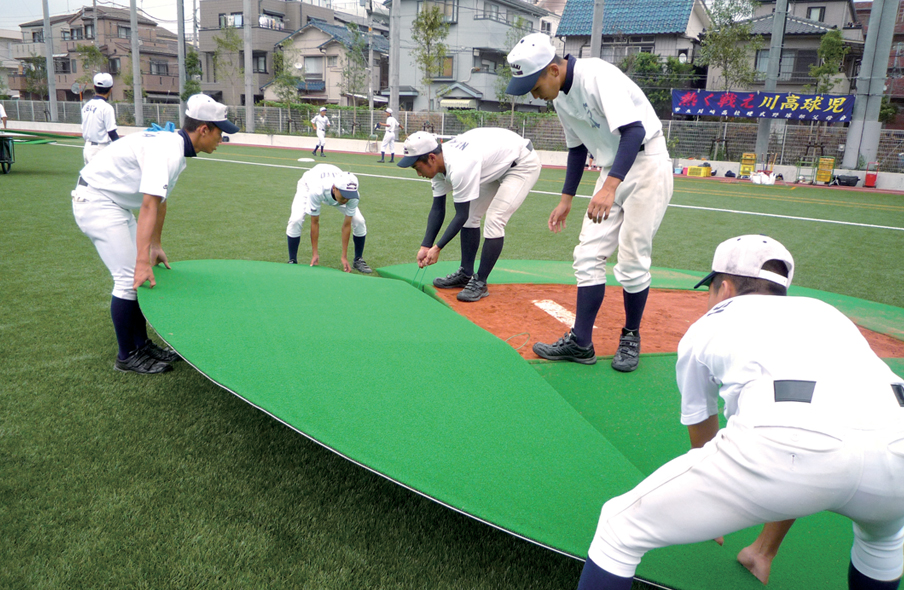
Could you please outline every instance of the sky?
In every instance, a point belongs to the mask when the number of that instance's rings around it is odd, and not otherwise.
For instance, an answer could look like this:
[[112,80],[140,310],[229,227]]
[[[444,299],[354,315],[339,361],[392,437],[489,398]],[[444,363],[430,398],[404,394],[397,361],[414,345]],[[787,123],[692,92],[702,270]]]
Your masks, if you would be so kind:
[[[0,29],[18,30],[20,24],[43,18],[43,0],[2,0],[3,7],[0,11]],[[136,0],[136,5],[140,13],[148,16],[173,32],[177,31],[176,14],[177,16],[176,0]],[[92,6],[92,0],[48,0],[49,11],[51,16],[73,13],[79,10],[83,6]],[[98,6],[114,6],[129,10],[130,0],[98,0]],[[186,21],[186,31],[191,32],[190,20],[192,8],[192,0],[184,0]]]

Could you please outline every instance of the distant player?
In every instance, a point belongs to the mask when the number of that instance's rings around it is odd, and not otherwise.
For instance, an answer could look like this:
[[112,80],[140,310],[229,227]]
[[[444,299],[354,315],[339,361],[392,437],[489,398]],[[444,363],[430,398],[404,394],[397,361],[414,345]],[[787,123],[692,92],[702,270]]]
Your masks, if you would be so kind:
[[317,135],[317,143],[312,153],[316,156],[318,147],[320,150],[321,156],[325,158],[324,151],[326,128],[331,126],[330,120],[326,115],[327,107],[320,107],[318,115],[311,119],[311,124]]
[[[374,272],[363,258],[367,230],[365,220],[358,206],[360,199],[358,181],[355,175],[328,164],[319,164],[303,174],[297,185],[297,190],[292,204],[290,218],[286,229],[288,244],[289,264],[297,264],[297,255],[305,216],[311,217],[310,236],[312,248],[312,255],[310,266],[317,266],[319,262],[319,252],[320,214],[323,206],[336,207],[343,216],[343,223],[341,231],[341,261],[344,272],[349,272],[353,269],[366,274]],[[350,266],[347,255],[349,236],[353,236],[354,248],[354,259]]]
[[[186,168],[186,158],[195,156],[198,152],[213,153],[222,139],[222,133],[237,133],[238,127],[226,119],[227,107],[201,93],[188,98],[183,129],[176,132],[138,132],[123,138],[115,148],[101,151],[81,170],[76,188],[72,193],[73,213],[78,226],[91,240],[114,280],[111,304],[111,314],[119,349],[114,366],[119,371],[155,374],[172,370],[170,363],[180,358],[174,352],[162,349],[148,338],[145,319],[137,302],[137,289],[149,280],[152,288],[156,285],[153,267],[161,263],[169,269],[168,259],[162,248],[161,237],[169,198],[181,173]],[[132,209],[140,209],[137,223]]]
[[389,152],[391,155],[390,163],[394,162],[394,146],[398,129],[400,125],[398,120],[393,117],[393,111],[390,107],[385,109],[386,119],[385,123],[378,123],[378,125],[385,128],[384,135],[381,146],[381,158],[378,162],[383,163],[385,160],[385,153]]
[[[464,288],[456,295],[459,301],[474,302],[489,295],[487,281],[503,249],[506,225],[539,178],[541,163],[530,141],[507,129],[495,128],[478,128],[466,132],[440,145],[433,134],[421,131],[409,136],[404,145],[404,156],[397,165],[401,167],[413,167],[419,176],[432,179],[433,203],[428,217],[426,233],[416,258],[420,268],[436,263],[440,252],[457,234],[461,233],[461,266],[455,273],[434,280],[433,285],[439,288]],[[441,238],[436,240],[445,217],[446,197],[452,192],[455,214]],[[474,264],[480,243],[480,220],[484,218],[484,241],[478,273],[474,273]]]
[[2,104],[0,104],[0,122],[2,122],[3,129],[7,129],[7,118],[8,120],[7,114]]
[[651,282],[650,272],[653,240],[672,196],[673,172],[660,120],[642,90],[617,67],[598,58],[584,59],[558,58],[547,34],[537,33],[524,37],[507,56],[514,75],[505,92],[516,95],[531,93],[534,97],[552,101],[565,133],[566,143],[569,149],[565,181],[560,203],[550,214],[547,227],[556,233],[563,229],[584,170],[588,149],[601,171],[585,215],[578,245],[574,250],[574,266],[578,287],[575,323],[570,332],[553,344],[536,343],[533,348],[536,354],[550,360],[566,360],[587,364],[597,362],[592,340],[593,325],[605,295],[606,262],[618,248],[618,259],[613,272],[623,288],[626,319],[612,365],[614,369],[625,372],[637,369],[640,352],[640,326]]
[[85,143],[83,154],[84,163],[88,164],[95,155],[114,141],[119,139],[114,109],[108,102],[112,90],[113,82],[112,76],[107,73],[97,73],[93,79],[95,96],[86,102],[81,110],[82,132]]
[[[628,493],[605,502],[578,589],[628,590],[643,555],[653,548],[707,541],[764,522],[785,532],[792,519],[827,510],[852,519],[854,540],[848,572],[848,587],[858,590],[897,589],[904,565],[904,384],[874,352],[855,324],[829,304],[812,298],[784,296],[794,273],[793,257],[779,242],[764,236],[748,235],[726,240],[716,248],[711,273],[696,285],[709,285],[708,312],[690,327],[678,346],[677,381],[681,396],[681,422],[688,427],[692,450],[661,467]],[[727,426],[720,430],[717,414],[719,397],[723,400]]]

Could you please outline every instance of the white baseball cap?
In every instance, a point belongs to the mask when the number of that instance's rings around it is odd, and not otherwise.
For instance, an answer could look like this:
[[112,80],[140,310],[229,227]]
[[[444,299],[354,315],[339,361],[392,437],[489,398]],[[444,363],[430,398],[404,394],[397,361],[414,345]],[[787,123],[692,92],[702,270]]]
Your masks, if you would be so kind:
[[101,88],[111,88],[113,85],[113,80],[112,76],[108,73],[99,73],[94,76],[93,81],[93,86]]
[[418,131],[408,136],[404,144],[404,156],[397,164],[397,166],[405,168],[412,166],[420,156],[433,152],[439,145],[434,134],[423,131]]
[[[716,274],[728,274],[737,276],[764,279],[786,287],[790,286],[793,277],[794,265],[793,258],[789,251],[779,242],[769,237],[762,235],[745,235],[726,240],[719,245],[715,252],[712,267],[712,272],[695,285],[695,289],[711,283]],[[784,263],[788,271],[787,278],[775,273],[763,269],[763,265],[770,260],[778,260]]]
[[186,105],[186,116],[199,121],[212,123],[226,133],[235,133],[239,131],[238,127],[227,119],[228,108],[224,105],[216,101],[209,96],[202,94],[195,94],[188,98]]
[[386,108],[385,111],[386,113],[391,114],[393,113],[393,110],[390,108]]
[[507,57],[512,73],[512,77],[506,89],[506,94],[517,95],[524,95],[532,90],[541,74],[554,58],[556,53],[549,36],[543,33],[533,33],[522,38],[511,51]]
[[356,176],[349,172],[343,172],[334,182],[334,186],[338,189],[342,196],[349,200],[360,199],[358,188],[358,180]]
[[327,110],[326,107],[320,107],[319,111],[325,111]]

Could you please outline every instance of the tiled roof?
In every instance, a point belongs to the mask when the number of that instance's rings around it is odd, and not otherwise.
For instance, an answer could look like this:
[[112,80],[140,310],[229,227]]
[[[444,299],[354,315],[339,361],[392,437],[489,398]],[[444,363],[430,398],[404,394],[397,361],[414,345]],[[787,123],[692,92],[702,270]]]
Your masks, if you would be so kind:
[[[821,35],[833,29],[819,21],[812,20],[788,15],[786,20],[785,31],[785,35]],[[764,16],[755,18],[750,21],[752,24],[751,33],[755,35],[771,36],[773,27],[774,14]]]
[[[324,21],[313,19],[308,25],[316,28],[330,35],[334,39],[338,41],[347,47],[352,46],[353,40],[351,33],[345,26],[329,24]],[[381,53],[388,54],[390,47],[388,39],[381,35],[375,33],[373,36],[374,51]],[[365,45],[367,42],[367,30],[363,30],[365,41]]]
[[[651,35],[656,34],[682,33],[686,31],[695,0],[604,0],[602,35],[643,34]],[[587,36],[591,35],[594,0],[568,0],[555,36]]]

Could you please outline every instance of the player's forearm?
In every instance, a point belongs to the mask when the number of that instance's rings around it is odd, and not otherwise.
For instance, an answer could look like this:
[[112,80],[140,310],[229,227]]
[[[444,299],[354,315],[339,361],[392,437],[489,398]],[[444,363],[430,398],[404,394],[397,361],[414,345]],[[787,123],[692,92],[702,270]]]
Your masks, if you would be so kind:
[[700,448],[714,438],[719,429],[718,415],[713,415],[697,424],[687,426],[692,449],[693,448]]
[[342,244],[342,258],[347,260],[347,255],[349,242],[351,234],[351,217],[346,217],[342,227],[341,238]]
[[316,220],[312,217],[310,228],[310,237],[312,249],[312,255],[316,257],[319,253],[318,247],[319,243],[319,219]]
[[462,230],[470,215],[470,203],[455,203],[455,215],[447,227],[441,239],[436,242],[436,246],[441,249],[453,239]]
[[443,195],[434,197],[430,211],[428,215],[427,226],[424,239],[421,246],[427,248],[432,247],[438,235],[445,217],[446,203],[446,196]]
[[167,208],[167,201],[163,200],[161,204],[157,207],[156,220],[151,238],[151,245],[160,246],[162,242],[162,232],[165,220]]
[[[150,263],[150,248],[158,225],[157,221],[158,213],[160,208],[159,197],[155,197],[151,195],[145,195],[139,213],[136,230],[137,265]],[[156,241],[159,245],[159,234]]]

